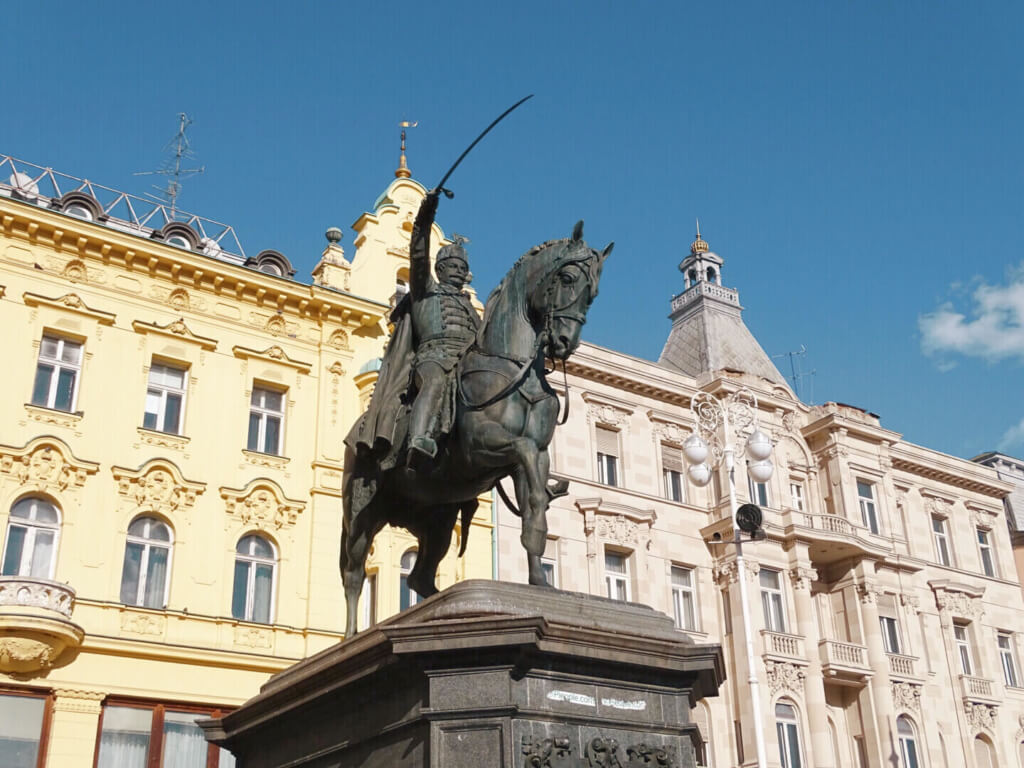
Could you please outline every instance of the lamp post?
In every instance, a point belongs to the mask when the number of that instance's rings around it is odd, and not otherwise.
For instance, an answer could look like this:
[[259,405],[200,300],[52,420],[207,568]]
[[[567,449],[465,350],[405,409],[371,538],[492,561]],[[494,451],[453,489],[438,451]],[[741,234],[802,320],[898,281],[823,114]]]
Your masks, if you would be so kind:
[[691,482],[702,488],[711,481],[713,468],[724,462],[728,478],[728,491],[736,558],[748,673],[748,683],[751,694],[758,767],[767,768],[766,746],[752,636],[750,611],[743,552],[743,535],[760,533],[761,511],[754,505],[737,506],[735,482],[735,458],[737,453],[749,456],[748,473],[756,482],[766,482],[772,475],[771,438],[757,426],[757,398],[750,389],[744,387],[721,399],[703,391],[691,399],[691,410],[695,418],[696,430],[684,443],[684,455],[688,464],[687,474]]

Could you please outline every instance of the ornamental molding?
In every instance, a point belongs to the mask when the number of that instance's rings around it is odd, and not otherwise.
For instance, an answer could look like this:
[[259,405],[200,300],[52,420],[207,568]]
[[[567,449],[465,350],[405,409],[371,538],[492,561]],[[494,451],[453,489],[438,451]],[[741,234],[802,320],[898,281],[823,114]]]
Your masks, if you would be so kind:
[[972,524],[975,528],[981,528],[991,530],[995,528],[999,518],[1000,510],[970,502],[966,502],[965,505],[969,511]]
[[141,427],[137,427],[137,433],[141,441],[146,444],[178,451],[184,451],[190,443],[190,438],[183,435],[176,435],[148,429]]
[[118,493],[138,507],[152,510],[167,515],[184,508],[192,507],[198,495],[202,494],[206,488],[206,483],[186,480],[175,464],[164,459],[152,459],[135,470],[122,467],[112,467],[111,471],[118,486]]
[[280,364],[297,370],[303,373],[309,373],[313,364],[292,359],[280,346],[274,345],[260,351],[235,345],[232,349],[235,356],[244,359],[259,360],[263,362]]
[[39,423],[73,429],[77,427],[81,421],[82,417],[81,412],[69,412],[57,410],[26,403],[24,406],[27,416],[31,420]]
[[[737,560],[731,560],[729,561],[715,565],[712,570],[713,579],[718,583],[723,586],[737,583],[739,573]],[[758,562],[746,558],[744,562],[748,582],[753,582],[757,580],[760,570],[760,566]]]
[[32,307],[42,306],[86,316],[102,324],[113,325],[115,320],[116,314],[90,308],[76,293],[69,293],[59,297],[51,298],[29,292],[25,292],[22,299],[26,305]]
[[50,643],[30,637],[10,636],[0,637],[0,672],[19,672],[24,673],[51,667],[54,661],[63,650],[62,646],[56,647]]
[[936,495],[922,490],[921,494],[924,500],[924,504],[925,510],[930,516],[945,519],[950,518],[954,502],[948,498]]
[[40,608],[58,613],[66,617],[71,618],[76,593],[71,587],[54,581],[36,578],[13,576],[1,576],[0,581],[0,606],[16,606]]
[[54,706],[55,711],[69,712],[87,714],[99,714],[102,708],[100,703],[106,698],[107,692],[73,688],[55,688],[53,692],[55,697]]
[[166,628],[166,616],[147,613],[125,612],[121,618],[121,630],[125,633],[158,637],[163,635]]
[[984,612],[982,599],[985,589],[946,580],[937,580],[928,582],[935,595],[936,602],[941,614],[975,620],[981,618]]
[[227,514],[237,519],[244,525],[254,525],[264,530],[279,529],[293,526],[297,520],[298,514],[305,509],[306,503],[287,498],[276,482],[266,478],[257,478],[241,489],[220,487],[220,495],[225,501]]
[[214,339],[200,336],[194,333],[188,326],[183,319],[180,318],[162,326],[151,323],[147,323],[137,320],[132,322],[132,327],[135,332],[142,334],[152,334],[169,338],[180,341],[185,341],[197,344],[203,349],[209,351],[215,350],[218,342]]
[[290,461],[288,457],[262,453],[243,449],[242,453],[247,464],[279,470],[285,470]]
[[896,709],[903,709],[915,712],[920,713],[921,709],[921,704],[922,686],[907,682],[894,682],[892,685],[892,693],[894,705]]
[[331,333],[327,341],[327,345],[335,349],[350,350],[351,348],[348,334],[344,330],[338,329]]
[[998,712],[998,706],[979,703],[968,701],[964,701],[964,710],[968,724],[974,731],[985,730],[995,734],[996,728],[996,719]]
[[913,594],[901,593],[900,596],[900,603],[915,615],[919,614],[921,610],[921,602],[919,596]]
[[818,580],[819,576],[818,571],[812,568],[799,566],[789,570],[789,575],[794,589],[809,591],[813,582]]
[[790,662],[765,661],[765,665],[769,687],[772,695],[784,691],[788,691],[798,695],[803,693],[804,682],[806,675],[802,668]]
[[661,442],[671,443],[681,447],[693,431],[692,425],[685,426],[681,423],[682,419],[651,409],[645,412],[652,426],[652,430],[656,438]]
[[270,630],[263,628],[248,626],[236,626],[234,633],[234,641],[236,645],[252,648],[263,648],[268,649],[272,647],[272,639]]
[[346,373],[345,369],[341,363],[336,361],[332,365],[327,368],[328,372],[336,376],[343,377]]
[[786,411],[782,416],[781,422],[783,430],[794,435],[798,433],[796,422],[796,414],[792,411]]
[[589,392],[584,392],[581,396],[587,405],[587,424],[599,423],[618,428],[622,428],[626,426],[635,409],[628,403],[612,398],[595,395]]
[[882,586],[873,582],[864,582],[856,585],[856,590],[861,603],[867,605],[877,603],[879,597],[885,594],[885,590]]
[[81,488],[89,475],[95,474],[99,468],[99,463],[82,461],[74,457],[69,447],[58,438],[43,436],[31,440],[22,448],[0,445],[0,474],[7,475],[29,490],[57,492],[72,488]]

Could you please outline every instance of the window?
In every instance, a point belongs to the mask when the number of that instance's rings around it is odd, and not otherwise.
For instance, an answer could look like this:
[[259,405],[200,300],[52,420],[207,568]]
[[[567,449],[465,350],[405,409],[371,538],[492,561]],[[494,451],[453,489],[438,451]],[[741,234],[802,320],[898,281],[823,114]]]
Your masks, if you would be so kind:
[[802,763],[798,729],[798,722],[795,708],[790,704],[783,702],[778,702],[775,707],[776,724],[780,756],[780,763],[783,768],[802,768]]
[[60,520],[58,509],[51,503],[41,498],[26,497],[13,504],[10,514],[3,562],[0,574],[47,579],[53,579],[56,548],[59,535]]
[[682,452],[680,448],[662,444],[662,461],[665,498],[677,502],[685,501],[683,478],[685,470]]
[[282,452],[281,440],[284,402],[284,392],[254,386],[252,391],[247,444],[247,450],[280,456]]
[[769,631],[782,633],[786,631],[785,615],[780,575],[780,571],[764,568],[760,568],[759,577],[765,626]]
[[605,569],[606,591],[608,597],[617,600],[630,601],[630,588],[626,555],[614,553],[605,551]]
[[410,549],[403,554],[400,561],[400,610],[405,610],[418,602],[420,596],[408,585],[408,578],[415,564],[417,557],[417,551],[414,549]]
[[598,472],[598,481],[607,485],[618,486],[618,432],[599,426],[596,430],[596,437]]
[[805,509],[804,494],[804,488],[802,484],[798,482],[791,482],[790,487],[792,508],[799,512],[803,512]]
[[769,503],[768,487],[766,482],[757,482],[748,476],[749,495],[751,502],[762,507],[767,507]]
[[975,764],[976,768],[997,768],[998,764],[995,755],[994,749],[992,745],[985,737],[979,735],[975,737],[974,746]]
[[968,629],[966,625],[960,624],[954,624],[954,638],[962,673],[965,675],[973,675],[973,660],[968,635]]
[[915,728],[907,716],[901,715],[897,720],[897,731],[899,740],[900,758],[900,768],[919,768],[919,763],[916,744]]
[[1009,687],[1019,687],[1019,680],[1013,645],[1013,635],[1008,632],[997,632],[997,643],[1003,671],[1005,685]]
[[947,566],[951,566],[951,559],[948,540],[947,524],[944,518],[938,517],[932,517],[932,522],[933,536],[935,545],[937,562],[942,565]]
[[33,389],[32,404],[48,408],[72,412],[75,407],[82,356],[82,347],[80,343],[53,336],[44,335],[41,342],[36,374]]
[[902,654],[902,648],[895,596],[891,594],[881,594],[878,599],[878,610],[883,642],[886,653],[893,654]]
[[159,609],[166,606],[172,536],[168,525],[150,517],[143,517],[135,520],[129,525],[121,580],[120,601],[125,604]]
[[671,573],[672,603],[676,629],[697,630],[695,604],[694,577],[692,569],[672,565]]
[[976,529],[981,562],[983,573],[987,576],[992,577],[996,577],[996,566],[995,559],[990,537],[990,532],[981,528]]
[[554,557],[545,557],[542,557],[542,566],[546,579],[548,585],[552,587],[559,588],[559,584],[557,564],[557,559]]
[[276,556],[274,549],[270,542],[258,535],[247,535],[240,540],[236,548],[236,553],[232,602],[232,616],[237,619],[261,623],[271,623]]
[[857,484],[857,490],[859,503],[863,524],[867,528],[874,534],[879,534],[879,529],[876,506],[874,498],[874,486],[867,482],[858,479]]
[[47,716],[47,699],[40,696],[5,694],[0,694],[0,752],[5,768],[36,768],[45,764],[45,746],[41,742],[44,723]]
[[230,753],[206,742],[203,732],[195,721],[225,714],[218,710],[165,705],[126,704],[105,706],[102,713],[96,768],[148,768],[153,765],[162,768],[235,768],[235,759]]
[[182,434],[182,420],[188,374],[186,369],[158,363],[153,363],[150,367],[143,428],[174,434]]
[[376,573],[371,573],[366,575],[363,583],[362,596],[362,608],[360,618],[360,624],[364,630],[369,628],[376,623],[377,582],[377,577]]

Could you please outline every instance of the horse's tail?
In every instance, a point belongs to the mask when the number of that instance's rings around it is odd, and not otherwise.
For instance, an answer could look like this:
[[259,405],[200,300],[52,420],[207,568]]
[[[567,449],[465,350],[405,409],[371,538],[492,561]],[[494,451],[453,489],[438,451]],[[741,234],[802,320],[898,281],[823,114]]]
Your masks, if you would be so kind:
[[474,498],[462,504],[460,525],[461,531],[461,541],[458,556],[462,557],[466,551],[471,523],[478,506],[478,501]]

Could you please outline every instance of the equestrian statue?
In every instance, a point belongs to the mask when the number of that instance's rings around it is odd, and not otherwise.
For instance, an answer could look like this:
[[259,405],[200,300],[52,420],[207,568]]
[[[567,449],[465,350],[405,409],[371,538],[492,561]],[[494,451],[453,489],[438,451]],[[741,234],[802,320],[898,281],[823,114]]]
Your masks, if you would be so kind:
[[569,238],[548,241],[525,252],[490,295],[481,322],[462,288],[468,279],[468,260],[461,241],[441,248],[436,259],[436,280],[431,277],[429,259],[430,234],[442,189],[440,185],[426,194],[414,222],[410,245],[410,289],[392,312],[393,330],[369,407],[346,437],[344,508],[340,563],[348,609],[346,636],[356,634],[357,605],[365,576],[365,560],[375,535],[387,524],[408,529],[419,541],[417,559],[407,581],[423,597],[436,593],[436,569],[448,549],[456,521],[461,518],[461,556],[464,552],[478,497],[510,475],[522,524],[521,541],[527,552],[530,584],[546,585],[541,559],[546,544],[548,504],[567,492],[567,481],[551,479],[548,449],[559,416],[559,399],[547,381],[546,362],[565,361],[577,347],[587,312],[597,293],[599,278],[612,244],[599,252],[584,243],[582,222],[578,222]]

